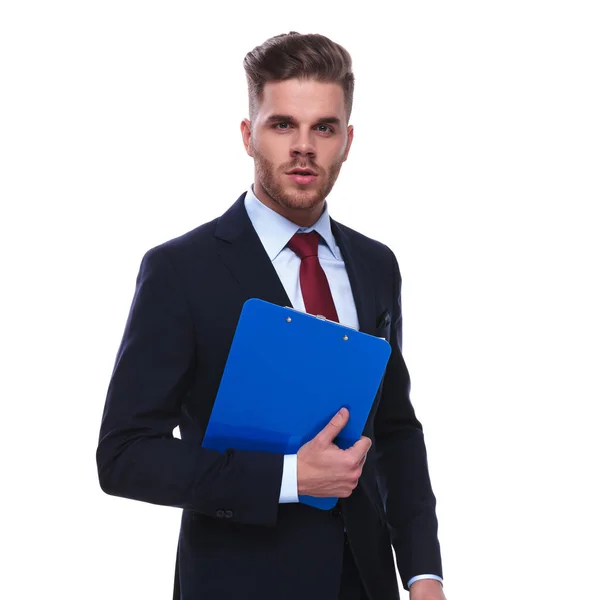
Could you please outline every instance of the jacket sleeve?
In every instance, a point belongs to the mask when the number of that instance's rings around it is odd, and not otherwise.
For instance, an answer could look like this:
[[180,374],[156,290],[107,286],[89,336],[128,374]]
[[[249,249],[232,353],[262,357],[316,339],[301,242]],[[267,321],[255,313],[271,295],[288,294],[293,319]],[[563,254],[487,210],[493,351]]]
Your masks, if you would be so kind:
[[284,457],[278,454],[229,450],[224,453],[202,448],[199,441],[177,439],[173,435],[173,429],[179,424],[182,402],[193,380],[196,362],[194,326],[181,283],[164,248],[156,247],[144,256],[137,279],[135,293],[110,382],[103,414],[96,456],[100,486],[107,494],[158,504],[193,510],[209,516],[224,517],[242,523],[272,526],[276,523]]
[[402,319],[400,293],[401,285],[400,273],[396,259],[392,253],[394,296],[394,305],[391,325],[390,340],[392,351],[384,379],[380,404],[375,417],[374,444],[377,462],[378,482],[382,495],[393,546],[396,554],[398,568],[405,590],[410,579],[416,575],[433,574],[443,577],[440,550],[437,534],[438,525],[435,511],[436,501],[430,482],[425,445],[421,423],[417,420],[410,398],[410,380],[408,371],[402,355]]

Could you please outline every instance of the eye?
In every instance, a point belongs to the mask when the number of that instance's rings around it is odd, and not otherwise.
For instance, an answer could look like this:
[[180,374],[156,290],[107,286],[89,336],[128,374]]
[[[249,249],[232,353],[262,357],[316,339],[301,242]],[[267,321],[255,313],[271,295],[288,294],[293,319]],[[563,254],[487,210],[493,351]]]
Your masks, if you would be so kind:
[[[283,130],[287,130],[289,127],[289,123],[287,122],[279,122],[281,123],[276,123],[273,127],[276,129]],[[285,127],[280,127],[283,126]]]
[[318,128],[320,132],[325,133],[334,133],[334,131],[332,127],[328,125],[324,124],[321,124],[316,127]]

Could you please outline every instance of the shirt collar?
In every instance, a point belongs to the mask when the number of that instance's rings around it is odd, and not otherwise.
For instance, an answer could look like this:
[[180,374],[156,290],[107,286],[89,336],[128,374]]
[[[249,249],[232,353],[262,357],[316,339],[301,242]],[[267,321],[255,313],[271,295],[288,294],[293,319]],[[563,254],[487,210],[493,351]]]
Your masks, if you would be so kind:
[[340,260],[339,251],[332,232],[330,219],[326,202],[322,215],[314,225],[308,228],[300,227],[265,205],[257,198],[251,184],[245,196],[245,207],[251,222],[257,233],[271,261],[273,261],[285,247],[294,234],[298,232],[307,233],[314,230],[318,232],[326,244],[329,250],[336,260]]

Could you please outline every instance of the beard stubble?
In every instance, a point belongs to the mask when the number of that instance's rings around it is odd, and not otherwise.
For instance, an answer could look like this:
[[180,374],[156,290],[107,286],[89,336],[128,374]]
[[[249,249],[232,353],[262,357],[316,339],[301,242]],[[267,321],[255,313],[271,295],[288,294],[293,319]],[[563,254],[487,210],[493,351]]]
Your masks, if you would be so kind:
[[275,165],[253,146],[252,148],[258,180],[265,191],[273,201],[285,208],[295,210],[312,210],[324,201],[329,194],[340,172],[344,160],[339,160],[333,164],[323,177],[322,170],[311,162],[307,162],[301,165],[298,161],[294,164],[281,169],[281,176],[286,177],[285,173],[299,167],[312,168],[318,175],[317,181],[323,181],[314,189],[298,189],[291,193],[287,192],[278,178]]

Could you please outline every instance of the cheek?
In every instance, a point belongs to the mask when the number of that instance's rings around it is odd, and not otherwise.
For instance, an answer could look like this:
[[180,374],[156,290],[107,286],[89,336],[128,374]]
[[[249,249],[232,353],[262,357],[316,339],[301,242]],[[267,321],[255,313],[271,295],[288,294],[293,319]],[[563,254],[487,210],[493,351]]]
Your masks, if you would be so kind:
[[323,154],[324,165],[327,169],[331,169],[337,167],[343,159],[345,151],[345,145],[338,146],[337,144],[335,148],[329,148],[326,154]]
[[344,139],[338,138],[335,140],[329,140],[330,143],[323,146],[323,153],[326,153],[331,163],[338,162],[343,156],[345,152],[347,143],[347,137],[342,138]]
[[289,162],[289,147],[284,140],[278,139],[273,140],[263,140],[262,144],[258,145],[258,150],[262,156],[277,168],[283,164]]

